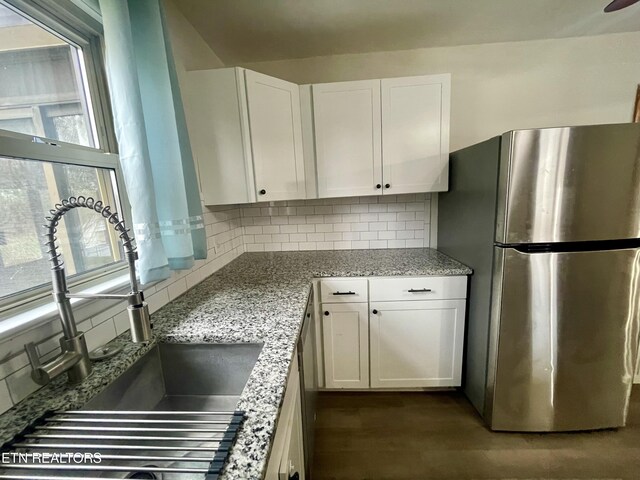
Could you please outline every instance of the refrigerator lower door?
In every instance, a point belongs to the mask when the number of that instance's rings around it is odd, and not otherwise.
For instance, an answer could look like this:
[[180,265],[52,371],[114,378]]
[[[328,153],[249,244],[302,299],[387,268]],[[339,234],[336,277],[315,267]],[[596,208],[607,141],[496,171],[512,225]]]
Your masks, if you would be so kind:
[[514,249],[496,247],[495,279],[485,417],[493,430],[514,431],[570,431],[625,426],[638,349],[640,282],[640,249],[553,253],[523,253]]

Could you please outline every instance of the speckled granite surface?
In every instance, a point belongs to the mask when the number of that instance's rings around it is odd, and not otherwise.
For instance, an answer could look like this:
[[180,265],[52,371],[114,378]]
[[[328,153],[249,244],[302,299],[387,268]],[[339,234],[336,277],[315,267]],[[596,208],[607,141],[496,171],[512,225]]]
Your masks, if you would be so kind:
[[[472,273],[469,268],[432,249],[398,249],[394,250],[323,251],[315,252],[245,253],[185,294],[153,314],[155,342],[173,342],[242,343],[263,342],[264,346],[239,401],[238,408],[247,411],[247,417],[240,431],[225,468],[222,479],[260,479],[264,472],[291,362],[313,277],[431,275],[466,275]],[[0,430],[3,442],[22,429],[32,420],[48,409],[79,408],[103,389],[154,345],[139,346],[127,342],[128,332],[117,340],[125,344],[124,352],[107,361],[94,364],[94,374],[80,386],[69,388],[61,377],[0,416]]]

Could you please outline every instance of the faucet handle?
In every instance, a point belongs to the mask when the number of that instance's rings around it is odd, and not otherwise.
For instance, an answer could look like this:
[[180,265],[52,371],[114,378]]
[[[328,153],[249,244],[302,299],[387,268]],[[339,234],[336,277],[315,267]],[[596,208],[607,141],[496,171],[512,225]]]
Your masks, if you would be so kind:
[[39,369],[42,365],[40,359],[40,358],[35,345],[33,342],[30,342],[26,344],[25,343],[24,348],[28,357],[30,364],[33,370]]

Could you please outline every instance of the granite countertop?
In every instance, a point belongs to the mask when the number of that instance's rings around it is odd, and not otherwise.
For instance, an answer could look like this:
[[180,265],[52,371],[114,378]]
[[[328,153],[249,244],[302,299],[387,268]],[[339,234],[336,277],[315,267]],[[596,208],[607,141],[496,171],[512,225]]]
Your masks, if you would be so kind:
[[246,411],[247,415],[225,467],[222,479],[260,479],[264,473],[290,367],[313,277],[464,275],[472,274],[469,268],[433,249],[391,249],[387,250],[364,250],[262,253],[245,253],[187,292],[152,315],[154,326],[154,342],[143,346],[129,343],[127,332],[116,340],[123,343],[125,351],[110,360],[94,364],[94,374],[78,386],[70,388],[61,377],[0,416],[1,442],[6,441],[46,410],[80,408],[128,368],[157,342],[265,343],[236,408]]

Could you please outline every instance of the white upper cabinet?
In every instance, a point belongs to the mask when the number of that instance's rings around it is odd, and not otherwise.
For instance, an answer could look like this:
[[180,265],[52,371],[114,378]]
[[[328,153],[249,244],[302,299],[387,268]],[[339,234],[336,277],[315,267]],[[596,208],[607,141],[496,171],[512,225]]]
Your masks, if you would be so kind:
[[255,202],[256,197],[247,112],[244,74],[242,70],[237,68],[193,71],[187,74],[187,84],[183,91],[184,101],[189,137],[199,174],[200,186],[204,203],[208,205],[216,205]]
[[385,185],[385,193],[401,194],[405,193],[446,191],[448,186],[449,125],[450,109],[450,74],[385,79],[381,80],[382,105],[382,145],[383,173]]
[[318,194],[319,198],[371,195],[382,193],[381,132],[380,82],[376,80],[318,84],[312,86],[318,184]]
[[245,72],[251,141],[255,176],[256,189],[259,201],[269,201],[305,198],[305,182],[299,92],[298,85],[248,70]]
[[449,128],[450,106],[450,74],[321,84],[312,85],[318,197],[332,197],[446,191],[448,186]]
[[184,92],[185,108],[190,140],[198,168],[203,200],[208,205],[244,203],[305,198],[305,180],[298,85],[240,68],[211,69],[187,73],[187,87]]

